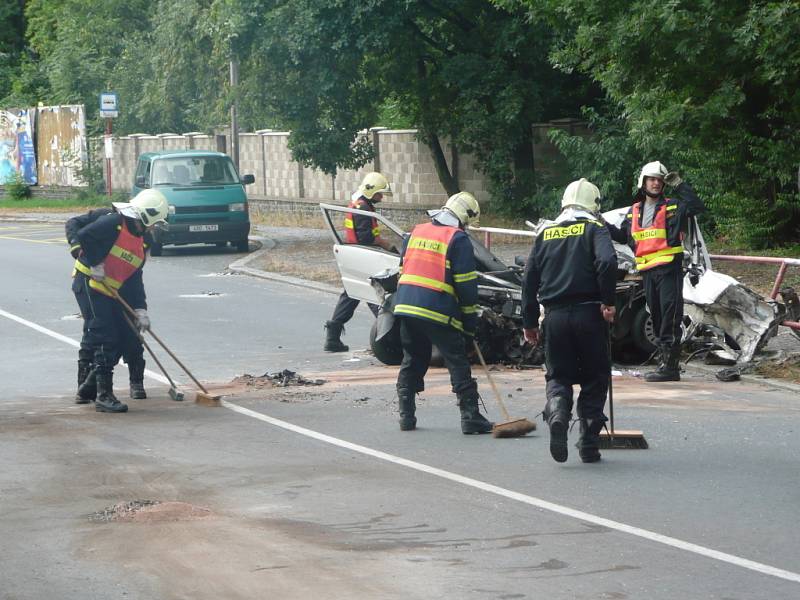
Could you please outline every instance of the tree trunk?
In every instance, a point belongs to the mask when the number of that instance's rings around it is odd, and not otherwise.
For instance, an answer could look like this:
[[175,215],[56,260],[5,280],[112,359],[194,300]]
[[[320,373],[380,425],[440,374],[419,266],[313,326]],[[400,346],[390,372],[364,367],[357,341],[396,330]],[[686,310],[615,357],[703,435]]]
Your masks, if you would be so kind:
[[513,193],[515,202],[531,195],[534,191],[533,187],[535,183],[535,168],[533,144],[533,134],[531,124],[527,124],[527,126],[520,141],[514,149],[514,178]]
[[436,134],[426,133],[424,137],[426,145],[430,148],[434,161],[434,163],[439,180],[447,193],[448,197],[460,191],[457,175],[451,172],[450,168],[447,163],[439,138]]

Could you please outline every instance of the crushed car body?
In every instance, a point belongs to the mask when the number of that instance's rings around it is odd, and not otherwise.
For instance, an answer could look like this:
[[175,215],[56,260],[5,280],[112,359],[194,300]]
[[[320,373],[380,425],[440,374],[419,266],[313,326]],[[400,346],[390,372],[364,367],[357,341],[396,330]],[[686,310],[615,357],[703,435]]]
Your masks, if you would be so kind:
[[[727,275],[714,271],[701,233],[694,222],[684,241],[686,276],[684,291],[685,308],[682,326],[682,341],[687,352],[719,350],[732,361],[747,362],[775,335],[783,314],[783,306],[775,301],[767,300]],[[370,335],[370,345],[377,358],[387,364],[400,364],[402,352],[391,312],[391,299],[400,262],[400,255],[377,247],[344,243],[343,221],[346,213],[361,213],[380,220],[384,236],[396,237],[395,246],[400,249],[406,232],[383,215],[322,203],[320,208],[334,240],[333,250],[345,290],[350,296],[382,307]],[[475,238],[475,234],[492,228],[470,230],[479,278],[479,321],[476,338],[487,360],[517,365],[540,364],[543,360],[542,350],[526,344],[522,334],[521,289],[524,260],[519,260],[513,265],[506,264]],[[641,276],[636,270],[634,256],[630,246],[614,243],[618,258],[617,317],[612,330],[613,352],[615,359],[625,362],[640,362],[647,359],[655,349],[655,335],[645,300]],[[504,230],[502,232],[531,240],[552,221],[541,220],[535,224],[527,223],[529,230]],[[628,209],[622,208],[603,213],[603,218],[614,225],[620,223]]]

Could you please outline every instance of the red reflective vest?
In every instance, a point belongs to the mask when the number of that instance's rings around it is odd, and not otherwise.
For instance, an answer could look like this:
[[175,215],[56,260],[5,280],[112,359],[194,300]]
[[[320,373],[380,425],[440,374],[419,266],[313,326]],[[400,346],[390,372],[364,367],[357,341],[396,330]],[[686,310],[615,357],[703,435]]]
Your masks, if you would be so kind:
[[[128,278],[134,275],[143,265],[145,257],[144,241],[143,237],[133,235],[128,229],[124,219],[118,228],[120,232],[104,261],[105,278],[102,283],[92,280],[88,284],[95,290],[108,296],[113,296],[106,286],[119,290]],[[76,260],[75,269],[91,277],[91,269],[79,260]]]
[[669,246],[667,240],[667,213],[676,209],[677,205],[667,198],[655,213],[652,224],[648,227],[642,227],[640,212],[641,202],[635,203],[632,208],[631,235],[635,242],[635,253],[637,270],[641,271],[672,262],[677,254],[681,254],[683,250],[682,245],[677,247]]
[[[354,223],[354,217],[353,213],[347,213],[344,221],[345,233],[345,243],[358,245],[359,241],[356,234]],[[353,208],[373,212],[375,211],[368,201],[360,197],[348,203],[348,208]],[[380,227],[377,219],[373,217],[371,220],[371,227],[373,236],[376,242],[380,239]]]
[[403,259],[402,274],[399,280],[399,284],[405,284],[414,285],[446,293],[455,296],[455,292],[452,286],[446,282],[447,252],[450,241],[459,230],[454,227],[444,227],[430,223],[418,225],[414,228]]

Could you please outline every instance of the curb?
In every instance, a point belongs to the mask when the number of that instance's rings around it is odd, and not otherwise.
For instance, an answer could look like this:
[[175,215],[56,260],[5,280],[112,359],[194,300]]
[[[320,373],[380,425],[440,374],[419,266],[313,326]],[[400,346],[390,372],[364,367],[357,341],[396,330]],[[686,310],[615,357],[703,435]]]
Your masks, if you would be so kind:
[[233,262],[227,267],[230,271],[241,273],[262,279],[270,280],[290,285],[337,295],[342,294],[342,289],[324,283],[311,281],[296,277],[284,275],[279,273],[265,271],[246,266],[251,262],[255,260],[261,256],[277,247],[277,243],[272,239],[264,237],[257,237],[251,236],[251,238],[260,241],[264,247],[257,251]]

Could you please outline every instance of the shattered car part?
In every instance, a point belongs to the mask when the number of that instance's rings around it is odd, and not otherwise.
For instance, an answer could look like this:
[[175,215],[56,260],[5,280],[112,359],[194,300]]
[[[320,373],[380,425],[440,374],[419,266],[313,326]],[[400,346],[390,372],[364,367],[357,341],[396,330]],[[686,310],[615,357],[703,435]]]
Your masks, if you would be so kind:
[[[684,266],[686,273],[684,286],[685,314],[681,325],[683,345],[690,353],[699,348],[707,352],[716,349],[740,363],[747,362],[775,335],[785,309],[783,304],[765,299],[733,278],[714,271],[704,240],[694,218],[684,239]],[[541,352],[525,343],[522,334],[521,301],[522,264],[508,266],[472,236],[479,279],[479,320],[476,338],[487,360],[516,364],[541,364]],[[637,270],[633,251],[629,246],[614,242],[618,260],[618,278],[616,290],[617,317],[612,328],[612,352],[616,360],[638,361],[653,353],[656,339],[651,318],[646,306],[642,276]],[[394,290],[386,291],[376,274],[397,273],[399,256],[379,248],[344,243],[344,236],[337,224],[347,212],[364,212],[336,205],[320,204],[321,210],[335,240],[334,251],[345,289],[351,297],[381,305]],[[391,334],[393,319],[388,305],[379,315],[369,338],[377,358],[387,364],[399,364],[402,354],[398,339],[376,351],[376,342]],[[383,227],[401,240],[407,233],[377,212],[364,215],[378,219]],[[530,238],[554,222],[542,219],[536,223],[525,222],[532,231],[502,230]],[[626,217],[629,207],[603,212],[605,222],[619,226]],[[800,300],[791,305],[791,289],[784,300],[795,310],[790,316],[800,319]]]

